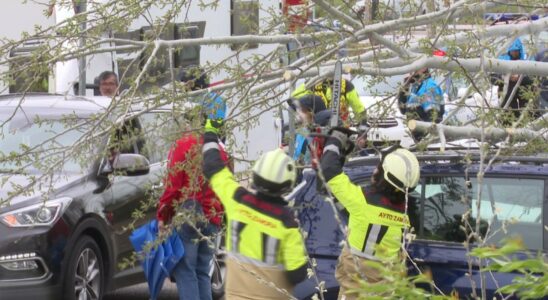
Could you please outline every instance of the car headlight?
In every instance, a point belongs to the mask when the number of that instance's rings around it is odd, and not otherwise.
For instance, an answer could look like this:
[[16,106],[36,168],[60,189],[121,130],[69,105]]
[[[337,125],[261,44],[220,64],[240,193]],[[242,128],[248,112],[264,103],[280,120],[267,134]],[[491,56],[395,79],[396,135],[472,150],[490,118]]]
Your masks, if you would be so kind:
[[72,200],[72,198],[67,197],[64,197],[50,200],[12,211],[6,212],[0,215],[0,221],[10,227],[23,227],[46,226],[52,225],[62,214]]

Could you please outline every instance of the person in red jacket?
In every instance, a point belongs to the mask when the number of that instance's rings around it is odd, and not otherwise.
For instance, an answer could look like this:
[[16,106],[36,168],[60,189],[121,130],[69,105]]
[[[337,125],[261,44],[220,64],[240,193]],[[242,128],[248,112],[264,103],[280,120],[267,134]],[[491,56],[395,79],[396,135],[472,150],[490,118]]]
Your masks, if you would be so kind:
[[[180,300],[194,299],[207,300],[212,299],[210,279],[209,275],[210,263],[214,255],[213,238],[220,228],[223,214],[223,207],[203,176],[201,168],[203,137],[195,131],[189,131],[176,141],[169,154],[167,167],[168,173],[165,182],[165,190],[159,201],[157,212],[157,217],[161,231],[167,223],[172,221],[176,211],[181,213],[183,224],[178,231],[184,246],[185,252],[184,257],[175,268],[172,274],[176,282]],[[198,108],[200,111],[193,118],[202,119],[205,123],[205,118],[214,119],[224,119],[226,107],[224,101],[217,95],[208,94],[199,98]],[[192,91],[207,87],[207,81],[203,72],[198,68],[183,69],[181,79]],[[228,159],[226,152],[222,151],[221,157],[226,163]]]

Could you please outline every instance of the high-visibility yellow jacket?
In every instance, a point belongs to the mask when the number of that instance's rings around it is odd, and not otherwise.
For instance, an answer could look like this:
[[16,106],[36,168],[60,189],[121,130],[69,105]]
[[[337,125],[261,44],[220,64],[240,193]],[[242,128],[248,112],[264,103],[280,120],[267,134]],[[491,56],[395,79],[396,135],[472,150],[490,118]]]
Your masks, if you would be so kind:
[[305,279],[307,270],[307,260],[304,243],[293,212],[286,206],[284,200],[280,197],[271,197],[255,194],[240,186],[234,178],[233,174],[225,167],[220,155],[217,135],[209,132],[204,135],[203,156],[203,172],[208,179],[211,187],[223,204],[227,221],[226,234],[226,249],[228,253],[227,272],[227,284],[226,289],[227,299],[284,299],[288,296],[260,282],[257,277],[261,278],[266,282],[273,282],[279,289],[285,289],[290,295],[295,284]]
[[361,257],[374,260],[395,260],[399,258],[404,228],[409,226],[409,220],[405,212],[404,203],[398,205],[394,204],[386,197],[373,189],[367,190],[351,182],[347,175],[343,173],[340,157],[340,141],[332,137],[327,141],[321,161],[321,167],[329,188],[338,201],[345,207],[349,214],[349,242],[352,253]]
[[[357,118],[362,118],[365,109],[356,90],[351,82],[344,79],[341,82],[340,111],[341,118],[345,121],[348,119],[348,106],[351,107],[354,114]],[[291,96],[294,98],[299,98],[305,95],[313,94],[322,97],[327,108],[330,108],[332,97],[332,88],[321,83],[317,84],[311,89],[306,89],[304,82],[294,90]]]

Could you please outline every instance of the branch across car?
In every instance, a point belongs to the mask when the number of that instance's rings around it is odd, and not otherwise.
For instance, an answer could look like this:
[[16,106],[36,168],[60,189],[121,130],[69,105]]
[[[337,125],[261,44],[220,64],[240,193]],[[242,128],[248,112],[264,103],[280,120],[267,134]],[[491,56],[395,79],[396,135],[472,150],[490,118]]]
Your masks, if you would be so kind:
[[[155,217],[157,199],[153,194],[160,188],[165,171],[165,162],[171,141],[181,132],[173,110],[167,107],[144,112],[138,108],[132,111],[129,118],[115,130],[101,133],[114,118],[101,119],[112,100],[100,97],[90,99],[60,95],[28,94],[22,102],[21,95],[1,96],[0,101],[0,119],[2,138],[0,146],[0,174],[2,181],[0,188],[0,299],[101,299],[107,291],[145,281],[139,262],[134,267],[125,263],[132,258],[133,249],[128,238],[132,230]],[[214,295],[221,297],[223,288],[222,259],[211,265],[217,267],[212,274]],[[117,154],[113,160],[112,153],[115,143]]]

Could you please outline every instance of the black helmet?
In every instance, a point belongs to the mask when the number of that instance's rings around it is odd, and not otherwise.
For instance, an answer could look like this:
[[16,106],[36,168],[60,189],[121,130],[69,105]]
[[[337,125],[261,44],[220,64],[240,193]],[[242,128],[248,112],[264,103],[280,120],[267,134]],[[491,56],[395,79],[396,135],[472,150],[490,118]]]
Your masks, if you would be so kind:
[[203,69],[198,66],[194,65],[190,65],[181,70],[179,74],[178,79],[182,82],[186,82],[193,81],[194,85],[190,88],[193,90],[197,90],[207,88],[209,85],[209,81]]
[[319,96],[311,94],[306,95],[302,96],[297,99],[296,100],[292,98],[287,101],[291,109],[297,110],[297,104],[302,108],[307,110],[315,114],[327,109],[326,106],[322,98]]

